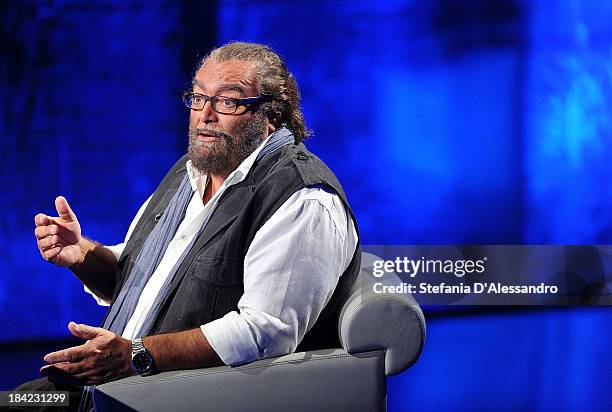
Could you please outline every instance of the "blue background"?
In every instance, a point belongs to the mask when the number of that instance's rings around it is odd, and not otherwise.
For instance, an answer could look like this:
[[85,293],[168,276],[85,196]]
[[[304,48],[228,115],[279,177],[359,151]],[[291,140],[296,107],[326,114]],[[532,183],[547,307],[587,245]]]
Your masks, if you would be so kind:
[[[306,121],[314,133],[307,145],[336,171],[357,216],[363,244],[612,244],[612,170],[609,165],[612,143],[612,3],[588,1],[339,1],[287,2],[278,0],[201,2],[143,1],[11,1],[0,4],[0,154],[0,245],[0,348],[5,354],[21,352],[41,341],[56,342],[67,337],[66,325],[70,320],[97,325],[103,313],[68,271],[43,263],[35,247],[33,217],[38,212],[54,214],[53,199],[59,194],[66,196],[80,219],[85,234],[105,244],[120,243],[135,212],[177,157],[186,151],[187,112],[180,103],[180,94],[188,85],[199,56],[232,39],[267,43],[283,56],[300,84]],[[389,410],[489,410],[605,409],[612,406],[602,383],[612,375],[610,308],[430,314],[428,338],[422,359],[408,372],[389,379]],[[39,357],[15,367],[23,372],[1,381],[7,387],[18,383],[15,378],[35,378]]]

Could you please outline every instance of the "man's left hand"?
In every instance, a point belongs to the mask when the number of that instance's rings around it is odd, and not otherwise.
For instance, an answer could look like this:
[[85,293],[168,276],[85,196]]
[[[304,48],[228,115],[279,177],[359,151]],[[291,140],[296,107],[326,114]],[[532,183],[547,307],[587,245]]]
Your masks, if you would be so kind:
[[82,385],[95,385],[123,378],[135,374],[131,367],[131,342],[105,329],[70,322],[68,328],[73,335],[88,340],[82,345],[47,354],[43,360],[49,364],[42,367],[40,371],[42,375],[48,376],[49,380]]

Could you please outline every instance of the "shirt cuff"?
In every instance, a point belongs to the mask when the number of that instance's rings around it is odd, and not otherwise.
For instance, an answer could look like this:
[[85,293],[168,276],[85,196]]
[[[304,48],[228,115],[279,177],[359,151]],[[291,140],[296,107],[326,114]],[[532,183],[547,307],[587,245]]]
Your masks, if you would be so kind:
[[226,365],[234,366],[260,359],[257,345],[252,335],[248,324],[237,312],[233,311],[221,318],[210,322],[200,327],[202,331],[212,348]]
[[98,296],[86,286],[84,284],[84,291],[89,294],[93,296],[93,297],[100,306],[110,306],[110,301],[105,300]]
[[105,246],[108,249],[112,252],[118,262],[126,244],[125,242],[120,244],[115,245]]

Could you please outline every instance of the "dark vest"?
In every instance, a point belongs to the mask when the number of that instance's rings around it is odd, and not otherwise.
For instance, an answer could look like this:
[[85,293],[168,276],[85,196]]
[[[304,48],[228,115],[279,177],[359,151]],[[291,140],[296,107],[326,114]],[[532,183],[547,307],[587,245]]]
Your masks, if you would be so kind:
[[[197,238],[173,278],[169,293],[153,326],[151,334],[163,333],[194,328],[219,318],[231,311],[238,311],[237,304],[243,293],[243,270],[244,258],[255,235],[262,226],[292,194],[303,188],[322,185],[336,193],[344,203],[355,223],[354,217],[341,186],[334,174],[320,159],[311,153],[301,144],[285,146],[267,155],[255,163],[243,181],[228,188],[223,194],[207,225]],[[185,163],[187,158],[183,155],[166,175],[154,193],[150,202],[135,227],[119,261],[119,271],[113,297],[113,304],[126,279],[146,238],[154,227],[176,191],[186,172]],[[361,254],[359,245],[349,265],[340,278],[334,293],[312,329],[308,332],[296,350],[301,351],[339,347],[337,320],[341,303],[345,298],[359,271]]]

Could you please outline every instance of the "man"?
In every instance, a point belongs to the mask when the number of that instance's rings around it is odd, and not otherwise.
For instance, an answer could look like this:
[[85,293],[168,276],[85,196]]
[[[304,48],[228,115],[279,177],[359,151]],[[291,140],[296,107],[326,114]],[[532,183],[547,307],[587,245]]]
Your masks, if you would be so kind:
[[[336,327],[339,305],[359,270],[360,253],[355,222],[341,187],[332,172],[300,142],[308,135],[304,124],[297,84],[281,59],[270,48],[256,44],[235,42],[216,49],[204,58],[193,79],[193,90],[183,95],[186,106],[190,108],[188,153],[173,166],[150,198],[141,207],[122,245],[106,247],[82,236],[79,221],[63,196],[54,201],[59,216],[35,215],[35,234],[41,255],[47,261],[70,269],[101,304],[111,304],[102,328],[69,323],[70,333],[87,341],[83,345],[48,354],[41,372],[53,382],[92,386],[138,373],[145,375],[167,370],[223,365],[236,365],[267,357],[279,356],[293,351],[339,346]],[[22,385],[19,389],[39,390],[48,383],[39,380],[35,386]]]

